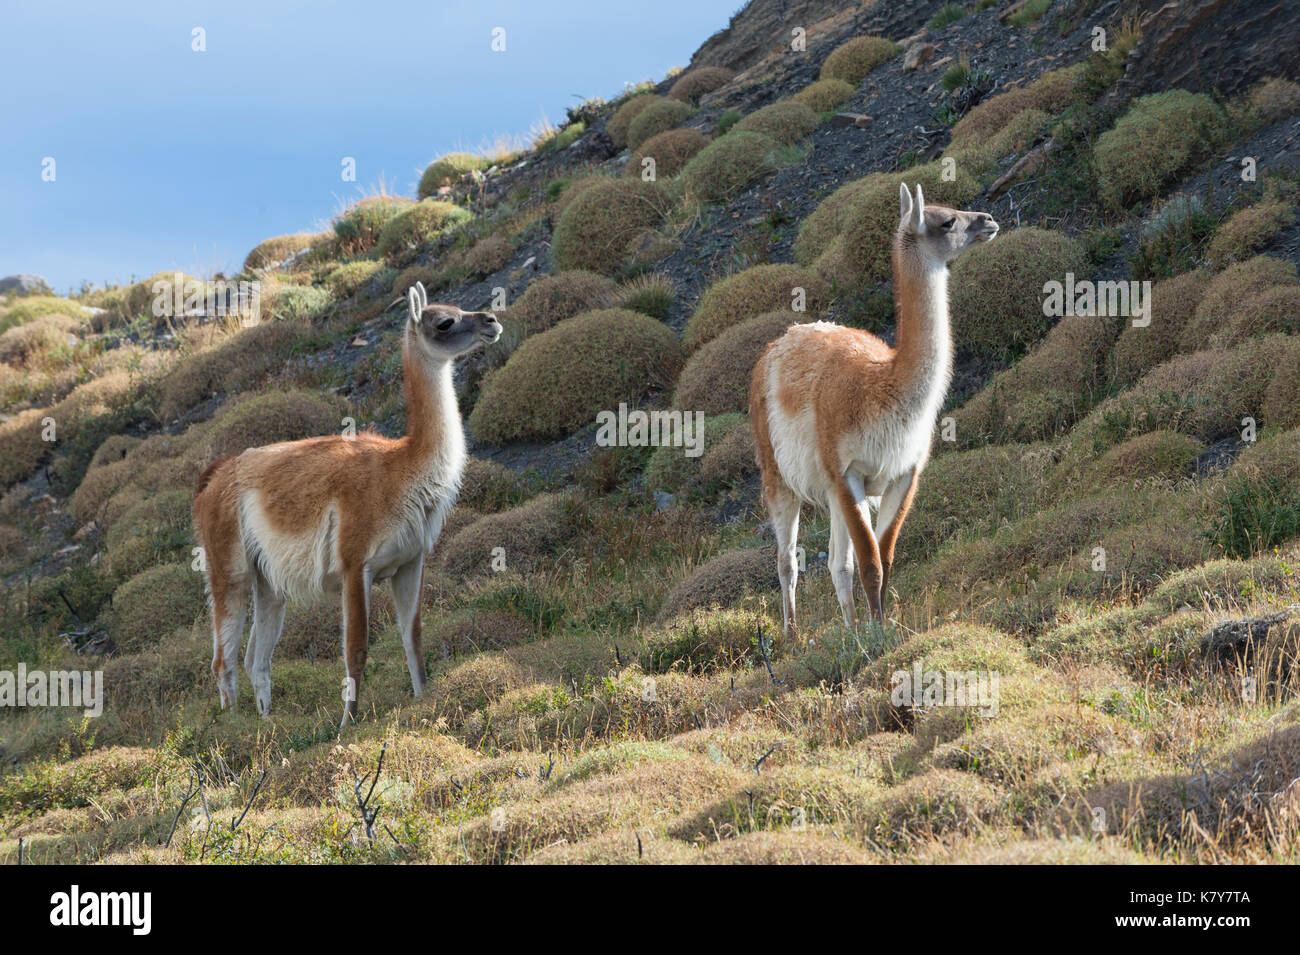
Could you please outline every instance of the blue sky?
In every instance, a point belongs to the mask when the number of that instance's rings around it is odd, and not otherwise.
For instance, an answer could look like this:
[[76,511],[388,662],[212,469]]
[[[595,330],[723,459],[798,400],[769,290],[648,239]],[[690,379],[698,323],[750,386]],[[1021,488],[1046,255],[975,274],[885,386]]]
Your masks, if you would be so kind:
[[[661,78],[727,22],[743,0],[659,0],[652,4],[583,0],[555,2],[304,2],[297,0],[96,3],[18,3],[6,7],[0,54],[0,275],[25,272],[43,275],[60,293],[87,281],[120,283],[173,267],[198,274],[237,268],[247,251],[264,237],[316,228],[363,188],[383,182],[399,193],[413,195],[420,170],[437,155],[461,147],[476,147],[503,134],[525,134],[544,114],[557,124],[568,106],[592,94],[610,98],[630,82]],[[356,158],[356,183],[341,181],[342,159]],[[493,28],[505,28],[505,52],[491,50]],[[193,29],[205,30],[206,52],[191,50]],[[54,159],[54,182],[41,179],[45,157]]]

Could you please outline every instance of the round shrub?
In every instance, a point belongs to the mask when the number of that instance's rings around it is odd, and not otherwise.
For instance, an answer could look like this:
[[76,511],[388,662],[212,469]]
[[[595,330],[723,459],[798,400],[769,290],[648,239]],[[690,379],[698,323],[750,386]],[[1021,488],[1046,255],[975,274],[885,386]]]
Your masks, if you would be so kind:
[[818,79],[838,79],[857,87],[871,71],[897,54],[901,48],[886,38],[866,36],[854,38],[835,48],[823,63]]
[[222,408],[202,437],[202,448],[209,459],[228,454],[237,454],[248,448],[309,437],[339,433],[346,410],[341,400],[295,389],[242,396]]
[[0,362],[18,368],[45,363],[53,354],[74,344],[77,339],[76,334],[82,327],[81,322],[75,318],[56,313],[39,317],[23,324],[10,327],[0,335]]
[[1113,210],[1123,210],[1133,203],[1151,198],[1210,153],[1223,128],[1223,117],[1220,109],[1206,94],[1193,94],[1180,88],[1138,98],[1113,128],[1098,138],[1094,151],[1100,199]]
[[262,306],[264,316],[288,322],[313,320],[326,311],[334,300],[328,289],[311,286],[285,285],[275,290],[272,296],[263,299]]
[[[829,249],[836,238],[841,238],[848,225],[853,212],[868,194],[876,188],[874,179],[870,176],[845,183],[824,199],[818,205],[800,224],[794,247],[795,261],[802,265],[810,266]],[[897,187],[894,194],[897,201]]]
[[1281,201],[1262,201],[1239,211],[1218,227],[1207,251],[1207,259],[1216,268],[1223,268],[1235,262],[1246,259],[1263,248],[1280,232],[1291,225],[1295,217],[1295,208],[1293,204]]
[[189,490],[175,489],[145,497],[130,508],[104,532],[105,562],[109,572],[117,579],[122,580],[137,574],[146,568],[165,561],[176,560],[187,555],[191,540],[191,513],[192,495]]
[[1089,476],[1090,483],[1096,487],[1128,484],[1134,481],[1153,478],[1175,479],[1189,474],[1203,447],[1201,442],[1189,436],[1165,430],[1157,430],[1128,439],[1106,452],[1096,464]]
[[1081,243],[1053,231],[1028,226],[969,249],[950,263],[950,300],[956,346],[979,356],[996,357],[1034,344],[1047,332],[1049,321],[1043,312],[1044,284],[1050,280],[1064,282],[1066,272],[1073,272],[1076,278],[1084,278],[1090,270],[1087,255]]
[[1274,361],[1275,372],[1266,392],[1263,407],[1263,420],[1266,426],[1272,428],[1292,428],[1300,426],[1300,337],[1291,336],[1286,339]]
[[1241,303],[1231,317],[1227,326],[1212,334],[1209,345],[1213,348],[1230,347],[1246,339],[1270,332],[1282,332],[1293,334],[1300,331],[1300,285],[1281,285],[1267,289],[1252,296]]
[[492,162],[486,157],[465,153],[452,153],[439,158],[427,167],[421,177],[417,191],[418,198],[424,199],[434,195],[443,187],[456,185],[469,173],[489,168]]
[[701,411],[708,415],[747,411],[749,385],[754,366],[769,344],[781,336],[789,326],[805,320],[805,315],[787,309],[767,313],[748,319],[726,329],[695,351],[682,370],[673,399],[673,407],[688,411]]
[[557,223],[569,205],[588,189],[597,185],[609,182],[612,178],[606,175],[596,174],[581,177],[569,182],[555,200],[551,215],[552,221]]
[[675,377],[682,363],[681,347],[670,329],[647,316],[619,308],[589,312],[563,322],[547,332],[528,338],[501,369],[488,378],[468,422],[475,439],[496,445],[515,440],[546,440],[562,437],[594,421],[598,411],[616,409],[620,401],[635,401],[651,388],[667,386]]
[[712,66],[704,66],[685,72],[675,81],[668,94],[671,99],[693,104],[702,96],[723,86],[734,77],[734,72],[724,67]]
[[91,469],[124,460],[128,453],[135,447],[142,443],[142,439],[135,436],[124,434],[111,435],[102,442],[96,450],[90,462]]
[[629,124],[627,135],[627,146],[635,149],[657,134],[679,126],[691,113],[690,107],[676,100],[656,98],[656,100],[643,107]]
[[1230,266],[1209,282],[1193,315],[1184,328],[1179,339],[1180,350],[1190,352],[1206,347],[1215,333],[1229,327],[1241,303],[1272,287],[1296,285],[1297,271],[1294,263],[1281,259],[1265,256],[1258,256]]
[[437,616],[424,631],[424,642],[443,658],[503,650],[522,645],[536,639],[536,633],[528,621],[517,615],[503,612],[472,610]]
[[31,296],[22,299],[0,314],[0,332],[26,323],[43,316],[54,315],[77,316],[83,314],[83,310],[76,302],[53,296]]
[[423,283],[427,291],[432,291],[442,286],[441,273],[433,267],[426,265],[412,265],[399,272],[393,282],[392,292],[404,298],[407,291],[418,282]]
[[[712,285],[704,294],[696,311],[687,323],[684,340],[688,349],[695,349],[735,325],[768,312],[789,310],[796,321],[805,321],[830,305],[831,289],[815,272],[797,265],[785,264],[764,264],[747,269]],[[793,306],[797,289],[803,289],[805,310],[795,313]]]
[[813,82],[791,97],[794,101],[806,106],[819,114],[835,108],[853,96],[854,86],[839,78],[826,78]]
[[527,335],[546,331],[560,322],[583,312],[607,308],[613,305],[617,294],[617,286],[611,279],[587,270],[575,269],[537,279],[530,283],[524,293],[508,311],[511,320],[520,324]]
[[263,241],[253,248],[245,259],[243,267],[246,272],[278,265],[294,255],[324,240],[325,236],[312,233],[299,233],[274,237]]
[[150,568],[131,578],[114,592],[112,608],[106,613],[106,627],[118,649],[130,652],[155,647],[171,636],[179,628],[191,626],[206,610],[202,573],[192,570],[189,563],[171,563]]
[[708,138],[698,130],[687,128],[667,130],[648,139],[634,151],[625,169],[625,176],[640,178],[643,172],[643,160],[648,157],[654,159],[656,179],[665,179],[675,175],[683,169],[688,161],[709,144]]
[[773,154],[779,144],[770,138],[757,133],[732,130],[727,135],[715,140],[693,157],[681,171],[681,180],[685,195],[696,202],[716,203],[728,200],[748,186],[777,170]]
[[653,94],[643,93],[631,97],[618,107],[607,123],[606,132],[614,145],[621,148],[628,146],[628,136],[630,124],[641,112],[652,104],[663,99]]
[[820,115],[806,105],[786,98],[766,106],[748,115],[735,125],[735,130],[759,133],[784,144],[793,144],[808,136],[820,123]]
[[709,453],[731,434],[739,430],[749,430],[748,419],[744,414],[729,413],[704,418],[703,439],[704,455],[697,457],[685,455],[683,447],[661,446],[655,449],[645,469],[646,487],[656,491],[678,492],[691,489],[697,483],[703,464]]
[[356,256],[367,252],[377,244],[389,225],[405,211],[413,206],[408,198],[389,196],[374,196],[363,199],[351,206],[334,219],[333,226],[338,253],[343,256]]
[[514,472],[494,461],[469,456],[463,473],[457,504],[485,512],[499,511],[509,504],[518,487]]
[[768,593],[779,588],[775,547],[766,546],[740,549],[721,554],[700,566],[687,578],[674,587],[666,599],[657,617],[661,621],[669,621],[689,610],[736,607],[747,595]]
[[1135,327],[1129,322],[1117,339],[1110,360],[1110,381],[1115,385],[1130,386],[1153,368],[1176,354],[1183,330],[1195,311],[1209,282],[1209,276],[1201,271],[1192,271],[1156,283],[1151,289],[1151,322],[1147,326]]
[[588,187],[568,205],[560,216],[552,236],[552,256],[559,270],[585,269],[607,275],[620,268],[626,261],[631,243],[643,230],[653,228],[659,224],[667,210],[667,201],[657,185],[636,179],[609,180]]
[[693,483],[705,494],[734,487],[759,474],[753,430],[746,415],[743,426],[732,429],[705,451],[700,466],[699,474]]
[[453,203],[435,200],[425,200],[408,207],[391,217],[378,237],[376,251],[381,256],[390,256],[396,252],[421,245],[443,229],[469,218],[470,213]]
[[[490,576],[498,572],[528,575],[539,570],[547,558],[576,532],[569,514],[569,497],[563,494],[541,494],[516,508],[483,517],[456,533],[442,549],[444,570],[456,580]],[[504,557],[504,570],[498,570],[501,564],[494,565],[494,556]],[[502,556],[497,548],[505,550]]]
[[1244,97],[1244,118],[1248,126],[1256,128],[1281,120],[1300,112],[1300,85],[1285,78],[1275,77],[1265,80]]
[[977,105],[953,126],[951,140],[953,144],[972,144],[987,140],[1005,127],[1019,114],[1028,110],[1040,110],[1049,114],[1059,112],[1075,98],[1077,84],[1081,71],[1079,66],[1049,71],[1030,84],[998,94]]
[[157,386],[160,396],[159,416],[166,421],[171,421],[185,414],[215,394],[245,390],[282,366],[301,332],[290,323],[271,321],[243,329],[216,345],[187,355],[162,377]]
[[469,275],[476,278],[483,278],[501,270],[509,264],[513,254],[513,250],[508,240],[504,236],[492,235],[479,240],[466,253],[464,262]]
[[382,264],[376,261],[362,260],[342,265],[330,272],[325,279],[325,285],[334,298],[339,299],[350,297],[383,269]]

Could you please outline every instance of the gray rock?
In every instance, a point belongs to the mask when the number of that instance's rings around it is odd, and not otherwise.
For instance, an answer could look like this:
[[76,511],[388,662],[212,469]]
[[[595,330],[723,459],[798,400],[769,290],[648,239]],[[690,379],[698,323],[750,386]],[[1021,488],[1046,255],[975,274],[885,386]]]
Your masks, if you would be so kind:
[[5,294],[16,293],[20,295],[27,295],[39,292],[49,292],[49,287],[45,280],[39,276],[28,274],[18,274],[0,278],[0,292]]

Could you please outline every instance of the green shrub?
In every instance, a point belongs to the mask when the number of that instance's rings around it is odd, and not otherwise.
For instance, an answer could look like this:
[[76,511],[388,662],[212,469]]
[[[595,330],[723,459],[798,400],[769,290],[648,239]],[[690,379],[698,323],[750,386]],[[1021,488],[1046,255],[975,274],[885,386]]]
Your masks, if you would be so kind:
[[706,203],[725,202],[753,183],[776,171],[778,162],[776,151],[780,144],[770,138],[757,133],[733,130],[729,133],[715,140],[688,161],[680,175],[684,195],[691,201]]
[[697,610],[647,634],[640,658],[642,669],[651,673],[663,673],[678,670],[694,673],[701,673],[763,665],[763,655],[758,644],[758,635],[762,633],[769,658],[778,656],[785,650],[783,630],[769,617],[754,610]]
[[951,141],[954,145],[979,143],[988,139],[1006,127],[1017,115],[1028,110],[1039,110],[1049,114],[1060,111],[1075,98],[1080,69],[1075,66],[1049,71],[1028,85],[1001,93],[978,104],[952,127]]
[[1291,225],[1295,218],[1295,206],[1289,202],[1265,200],[1238,211],[1219,227],[1207,250],[1207,257],[1211,265],[1219,270],[1235,262],[1244,260],[1265,247],[1276,235]]
[[175,630],[189,627],[205,612],[206,604],[202,574],[194,570],[185,562],[152,567],[133,577],[114,592],[112,609],[107,613],[106,626],[118,649],[130,652],[156,647],[172,636]]
[[840,79],[857,88],[871,71],[900,52],[900,48],[886,37],[854,37],[834,49],[823,64],[818,79]]
[[496,445],[516,440],[544,440],[562,437],[595,421],[598,411],[617,409],[619,402],[635,402],[650,388],[667,386],[675,377],[682,362],[681,347],[670,329],[649,317],[627,310],[609,309],[584,313],[525,341],[502,368],[487,379],[468,422],[475,439]]
[[667,179],[679,173],[690,159],[708,145],[709,140],[697,130],[685,128],[667,130],[648,139],[634,151],[625,169],[625,176],[640,178],[643,173],[643,161],[647,156],[655,160],[655,179]]
[[[736,413],[727,413],[704,418],[703,437],[704,454],[697,457],[686,456],[684,448],[663,445],[655,449],[645,470],[646,486],[652,490],[676,493],[689,490],[698,482],[704,463],[710,452],[734,432],[750,430],[747,416]],[[697,409],[684,409],[692,413]]]
[[1206,347],[1215,333],[1230,327],[1241,303],[1272,287],[1296,285],[1297,273],[1295,263],[1266,256],[1257,256],[1251,259],[1229,266],[1213,278],[1208,284],[1194,313],[1183,329],[1179,341],[1181,351],[1190,352]]
[[1211,534],[1226,556],[1241,559],[1257,556],[1300,535],[1300,430],[1292,430],[1264,436],[1259,442],[1242,453],[1227,475],[1216,497],[1217,508]]
[[492,165],[491,160],[485,157],[466,153],[452,153],[439,158],[427,167],[421,177],[416,194],[421,199],[425,199],[436,194],[441,187],[458,185],[466,174],[487,169]]
[[1280,344],[1279,352],[1274,358],[1274,374],[1266,392],[1263,408],[1263,419],[1266,426],[1272,428],[1294,428],[1300,425],[1300,337],[1290,336]]
[[187,489],[175,489],[145,497],[127,510],[103,533],[105,564],[108,572],[117,580],[124,580],[160,563],[188,559],[192,542],[191,521],[192,492]]
[[791,99],[811,109],[819,114],[832,110],[853,96],[854,87],[843,79],[828,78],[815,81],[793,95]]
[[708,415],[747,411],[749,386],[754,365],[770,343],[780,337],[790,325],[804,320],[805,316],[787,309],[763,314],[727,328],[695,351],[682,370],[673,399],[673,406],[682,410],[701,411]]
[[1223,113],[1208,96],[1175,89],[1138,98],[1112,128],[1097,140],[1094,155],[1100,197],[1109,208],[1118,211],[1157,195],[1166,187],[1210,154],[1223,129]]
[[790,99],[784,99],[761,108],[745,117],[735,126],[735,130],[759,133],[784,144],[793,144],[808,136],[820,123],[820,115],[805,105]]
[[[263,301],[263,311],[265,316],[287,323],[312,321],[320,317],[333,303],[333,298],[328,289],[311,286],[302,286],[288,285],[278,289],[269,301]],[[269,324],[265,320],[260,324]]]
[[1009,18],[1007,22],[1012,26],[1019,27],[1026,27],[1038,21],[1051,6],[1052,0],[1029,0],[1020,9]]
[[201,448],[206,458],[211,459],[227,454],[237,454],[248,448],[303,438],[340,433],[346,406],[335,397],[295,390],[242,395],[223,407],[202,437]]
[[657,98],[640,110],[629,125],[627,135],[627,146],[635,150],[654,136],[680,125],[691,113],[691,108],[684,103],[671,99]]
[[1091,271],[1083,244],[1060,233],[1033,227],[1018,229],[966,251],[950,264],[950,296],[954,335],[958,347],[982,356],[1000,356],[1032,345],[1047,332],[1049,321],[1043,314],[1044,284],[1051,280],[1064,283],[1067,271],[1082,279]]
[[628,136],[631,123],[643,110],[662,99],[654,94],[644,93],[631,97],[622,103],[615,111],[607,123],[606,132],[615,146],[622,148],[628,146]]
[[607,277],[586,270],[577,269],[539,278],[531,282],[523,294],[507,313],[511,320],[520,324],[527,335],[548,330],[564,320],[584,312],[612,307],[617,295],[617,285]]
[[1209,282],[1209,276],[1200,270],[1183,274],[1154,284],[1151,291],[1151,320],[1149,325],[1138,327],[1128,323],[1117,340],[1111,355],[1109,379],[1113,385],[1126,387],[1133,384],[1152,369],[1177,354],[1183,330],[1195,311]]
[[1300,113],[1300,85],[1282,77],[1273,77],[1262,82],[1243,97],[1234,112],[1238,115],[1246,129],[1253,130]]
[[668,274],[650,272],[637,276],[621,285],[618,290],[618,307],[642,313],[662,321],[667,319],[677,294],[676,284]]
[[[695,349],[727,329],[755,316],[778,310],[789,310],[797,318],[808,315],[816,315],[830,303],[831,298],[829,286],[814,272],[796,265],[784,264],[767,264],[752,267],[713,284],[703,295],[699,305],[686,326],[684,341],[688,349]],[[794,312],[793,308],[798,288],[803,290],[804,312]]]
[[340,266],[329,273],[325,279],[325,285],[333,298],[340,299],[352,296],[384,268],[380,262],[369,260],[360,260]]
[[1218,225],[1218,216],[1204,207],[1203,203],[1195,196],[1175,195],[1165,202],[1143,227],[1138,248],[1129,261],[1133,278],[1138,280],[1167,278],[1191,270],[1201,261],[1206,242],[1214,233]]
[[390,218],[378,236],[376,251],[380,256],[386,257],[400,251],[417,247],[427,242],[438,233],[451,226],[464,221],[470,217],[470,213],[453,203],[435,200],[425,200],[408,206]]
[[367,252],[378,243],[389,225],[405,211],[412,207],[411,201],[405,198],[382,195],[365,198],[346,209],[333,220],[333,228],[338,254],[347,257],[357,256]]
[[299,233],[274,237],[263,241],[253,248],[247,256],[243,266],[245,272],[262,269],[280,264],[292,256],[326,240],[328,236],[312,233]]
[[957,3],[947,3],[936,11],[928,22],[928,27],[933,30],[939,30],[960,20],[966,15],[966,11]]
[[734,77],[734,72],[724,67],[705,66],[693,69],[684,73],[675,81],[668,94],[669,98],[693,104],[702,96],[723,86]]
[[40,317],[54,315],[64,315],[73,318],[81,318],[85,313],[79,304],[70,300],[53,296],[31,296],[22,299],[0,314],[0,333]]
[[646,229],[652,229],[660,223],[667,211],[667,201],[657,184],[634,179],[610,180],[591,185],[570,202],[559,217],[552,239],[552,256],[559,270],[584,269],[603,274],[613,273],[625,264],[633,240]]
[[743,113],[735,109],[726,111],[720,115],[715,125],[715,136],[722,136],[731,130],[743,117]]

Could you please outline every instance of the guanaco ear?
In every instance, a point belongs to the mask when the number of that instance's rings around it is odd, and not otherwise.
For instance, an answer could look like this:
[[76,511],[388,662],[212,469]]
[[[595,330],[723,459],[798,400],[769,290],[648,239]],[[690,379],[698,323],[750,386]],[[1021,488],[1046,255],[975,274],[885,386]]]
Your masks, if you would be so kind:
[[904,225],[908,224],[913,202],[912,198],[905,184],[900,182],[900,225]]
[[408,309],[410,320],[417,324],[420,322],[421,312],[421,308],[419,304],[419,298],[415,288],[408,289]]
[[426,288],[423,285],[422,281],[417,281],[416,286],[415,285],[418,294],[420,307],[422,311],[428,306],[428,296]]
[[925,205],[921,184],[918,181],[915,192],[916,194],[913,210],[915,218],[915,228],[918,233],[923,233],[925,229],[924,213]]

